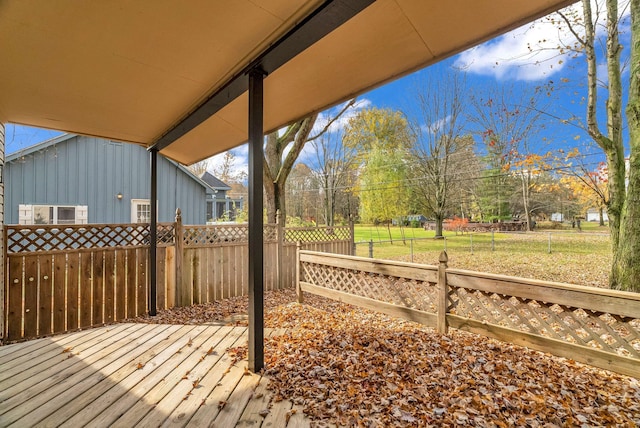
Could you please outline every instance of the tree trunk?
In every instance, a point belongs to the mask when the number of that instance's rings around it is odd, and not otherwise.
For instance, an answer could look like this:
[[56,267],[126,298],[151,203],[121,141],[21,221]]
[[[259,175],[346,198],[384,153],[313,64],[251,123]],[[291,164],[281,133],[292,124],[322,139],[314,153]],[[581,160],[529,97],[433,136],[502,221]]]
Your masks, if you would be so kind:
[[443,216],[439,215],[437,215],[435,221],[435,237],[442,237],[443,235]]
[[602,206],[600,206],[599,209],[599,226],[603,226],[605,225],[604,220],[604,210]]
[[622,208],[620,227],[620,233],[617,250],[615,250],[610,282],[613,288],[629,291],[640,292],[640,0],[632,0],[630,8],[631,12],[631,62],[629,96],[626,112],[628,122],[630,155],[629,164],[629,179],[626,198]]
[[284,227],[286,222],[286,200],[284,188],[276,183],[272,183],[271,190],[265,191],[266,201],[267,223],[275,224],[277,221],[277,212],[284,213],[280,217],[280,226]]

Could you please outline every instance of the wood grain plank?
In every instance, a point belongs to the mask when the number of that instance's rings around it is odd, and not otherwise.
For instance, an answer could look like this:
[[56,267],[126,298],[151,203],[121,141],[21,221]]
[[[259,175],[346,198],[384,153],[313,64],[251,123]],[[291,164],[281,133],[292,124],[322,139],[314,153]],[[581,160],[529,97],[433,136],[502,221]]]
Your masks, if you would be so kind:
[[104,314],[104,296],[105,292],[104,287],[104,251],[95,251],[93,254],[93,279],[92,320],[92,325],[99,325],[105,323]]
[[24,320],[24,328],[23,337],[28,338],[38,337],[38,310],[39,266],[39,261],[40,257],[37,255],[31,255],[24,258],[25,267],[24,308],[23,316]]
[[[128,390],[127,394],[114,402],[103,412],[95,418],[91,420],[90,425],[97,426],[126,427],[133,426],[150,411],[154,408],[159,399],[154,398],[158,391],[163,389],[168,381],[170,376],[181,363],[193,353],[197,351],[198,346],[206,339],[206,326],[196,326],[195,328],[176,340],[179,345],[172,354],[165,359],[162,364],[158,366],[138,383]],[[179,374],[179,379],[183,376],[187,369],[183,369]]]
[[16,340],[22,338],[23,312],[23,299],[24,277],[23,273],[24,257],[20,255],[8,255],[8,283],[5,296],[7,308],[6,328],[7,334],[6,336],[8,340]]
[[105,250],[103,254],[104,268],[104,314],[103,318],[105,323],[109,323],[113,322],[117,319],[117,307],[119,303],[117,300],[117,295],[115,290],[116,286],[116,252],[112,250]]
[[45,256],[39,258],[39,273],[38,324],[38,336],[49,335],[53,333],[52,323],[53,311],[53,263],[52,256]]
[[136,252],[136,248],[125,249],[126,259],[126,318],[134,318],[137,314],[137,304],[136,306],[137,298],[137,276],[136,271],[137,267]]
[[135,333],[130,326],[124,325],[121,329],[116,329],[110,334],[92,337],[81,344],[68,344],[64,347],[59,347],[54,356],[50,359],[29,367],[16,369],[15,374],[2,383],[4,388],[0,391],[0,399],[3,403],[0,414],[13,407],[22,403],[14,397],[20,395],[24,402],[33,396],[37,395],[39,390],[55,385],[59,381],[84,368],[80,358],[75,358],[76,354],[81,353],[82,359],[91,357],[95,354],[100,352],[113,341],[122,340]]
[[54,257],[54,264],[53,273],[54,277],[53,284],[53,333],[59,333],[67,330],[66,325],[67,318],[66,309],[66,299],[67,259],[66,254],[56,254]]
[[79,284],[80,260],[79,253],[76,252],[67,254],[67,279],[66,300],[67,330],[70,331],[77,329],[79,326],[79,307],[78,298],[79,294],[78,290]]
[[167,247],[166,252],[166,302],[167,308],[171,308],[176,306],[176,270],[175,247]]
[[[140,369],[137,364],[128,364],[123,366],[111,375],[71,401],[61,407],[38,423],[43,426],[61,426],[64,422],[64,426],[83,426],[89,423],[96,415],[100,413],[119,397],[125,394],[146,376],[155,370],[162,362],[176,351],[180,345],[178,340],[195,327],[193,326],[175,326],[168,327],[163,333],[167,335],[165,339],[147,350],[137,358],[145,364]],[[166,346],[167,340],[170,345]]]
[[447,280],[450,287],[463,287],[541,301],[592,310],[592,311],[605,312],[636,318],[640,317],[640,296],[635,295],[630,297],[627,293],[615,290],[609,290],[592,287],[577,286],[511,277],[458,270],[447,270]]
[[79,281],[80,305],[79,322],[81,328],[91,327],[92,323],[93,309],[92,310],[94,293],[93,286],[94,277],[93,276],[93,252],[81,252],[80,267],[80,283]]
[[231,247],[227,246],[222,247],[223,253],[221,266],[222,274],[222,279],[223,285],[225,292],[225,296],[230,297],[235,297],[233,291],[233,287],[231,283],[231,277],[229,269],[229,260]]
[[3,370],[0,376],[0,382],[3,387],[0,396],[5,397],[4,389],[20,384],[22,388],[28,387],[49,374],[41,374],[48,371],[52,368],[59,370],[73,362],[69,361],[69,355],[80,352],[85,353],[91,352],[91,348],[102,341],[106,341],[120,331],[128,329],[125,325],[111,331],[95,329],[86,330],[86,334],[79,332],[65,337],[58,341],[49,341],[43,346],[20,355],[14,355],[14,359],[3,364]]
[[137,315],[142,315],[148,313],[149,285],[149,250],[146,248],[138,248],[136,251],[136,262],[137,266],[136,277],[136,311]]
[[[187,339],[181,340],[193,334],[194,326],[184,326],[174,325],[161,333],[167,337],[163,340],[140,356],[140,361],[147,361],[142,368],[138,368],[137,363],[124,366],[103,382],[78,398],[76,403],[81,404],[86,401],[90,401],[93,396],[98,398],[88,403],[80,410],[67,419],[62,419],[63,423],[57,422],[61,426],[71,427],[84,426],[100,426],[92,421],[106,411],[113,416],[117,409],[107,410],[120,400],[132,398],[129,391],[148,376],[159,370],[166,361],[185,345]],[[76,400],[69,406],[75,408]],[[135,398],[130,402],[135,403]]]
[[[177,367],[173,371],[177,376],[170,375],[166,376],[162,387],[166,392],[153,408],[138,424],[142,426],[160,426],[182,401],[189,400],[194,391],[209,386],[199,384],[209,370],[221,357],[224,348],[220,345],[231,330],[210,326],[203,335],[206,339],[201,346]],[[159,397],[165,392],[159,389],[155,394]],[[144,398],[149,401],[154,402],[147,393]],[[212,354],[214,349],[219,349],[219,355]],[[211,355],[207,352],[212,349]]]
[[273,395],[267,388],[269,381],[267,377],[262,376],[259,380],[257,385],[254,390],[253,393],[244,410],[240,416],[235,426],[238,427],[251,427],[260,426],[270,412],[270,405]]
[[213,407],[217,409],[220,401],[215,401],[215,397],[211,396],[212,392],[219,388],[219,383],[226,375],[225,373],[229,367],[231,362],[231,358],[229,354],[223,350],[229,347],[239,346],[246,343],[247,337],[247,332],[246,328],[234,327],[222,327],[230,330],[216,350],[218,358],[207,373],[201,378],[200,385],[203,387],[193,390],[188,400],[183,400],[174,410],[165,421],[162,426],[165,427],[183,427],[187,425],[195,426],[206,421],[207,426],[211,420],[206,415],[201,413],[194,421],[193,419],[203,407]]
[[[40,382],[37,389],[32,388],[17,394],[7,400],[2,405],[11,404],[13,408],[2,415],[3,422],[8,424],[15,423],[24,426],[31,426],[92,386],[100,381],[123,365],[135,360],[138,356],[151,346],[163,340],[162,335],[158,333],[158,325],[149,327],[145,326],[136,331],[135,335],[127,336],[126,341],[121,340],[110,344],[100,352],[95,353],[87,358],[82,358],[80,363],[81,369],[73,372],[73,374],[67,372],[59,373],[59,378],[50,377]],[[16,399],[21,405],[17,407],[13,406]]]
[[207,256],[206,255],[207,260],[206,265],[207,275],[208,301],[211,302],[215,301],[217,297],[217,291],[215,281],[215,252],[214,248],[207,248],[205,249]]
[[411,263],[390,261],[384,260],[334,254],[321,253],[308,251],[301,251],[301,261],[306,262],[322,264],[341,268],[358,270],[362,271],[425,281],[434,283],[437,282],[437,266],[420,265]]
[[159,310],[164,310],[167,306],[166,302],[167,290],[166,271],[167,273],[166,264],[166,247],[157,247],[157,259],[156,282],[156,308]]
[[215,300],[221,300],[228,297],[225,293],[222,272],[222,266],[223,248],[219,247],[214,248],[214,261],[213,265],[214,281],[214,285],[216,292]]

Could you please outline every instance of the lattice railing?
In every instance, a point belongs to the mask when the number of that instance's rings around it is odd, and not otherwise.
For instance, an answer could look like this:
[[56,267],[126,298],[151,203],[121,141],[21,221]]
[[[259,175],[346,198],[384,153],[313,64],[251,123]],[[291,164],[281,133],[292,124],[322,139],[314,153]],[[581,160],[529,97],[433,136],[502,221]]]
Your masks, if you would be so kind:
[[352,269],[315,263],[302,263],[301,268],[301,280],[322,287],[401,306],[430,313],[436,313],[436,307],[437,291],[434,284],[427,281],[406,278],[378,273],[364,272]]
[[[449,290],[449,313],[479,322],[492,324],[526,333],[533,334],[570,343],[594,348],[622,356],[640,359],[640,318],[625,317],[617,314],[586,309],[577,306],[547,302],[540,299],[534,299],[505,295],[494,292],[461,287],[454,287]],[[547,300],[554,300],[552,296]]]
[[[115,224],[111,225],[101,224],[69,225],[6,225],[7,237],[7,253],[56,251],[93,248],[116,247],[125,247],[149,245],[149,225],[144,223],[134,224]],[[158,223],[157,244],[170,244],[174,243],[175,223]]]
[[[438,327],[438,331],[446,332],[447,325],[457,328],[540,350],[632,376],[640,377],[640,294],[467,271],[446,268],[446,255],[442,258],[440,268],[380,260],[299,250],[299,289],[415,320]],[[436,315],[431,318],[424,318],[423,313]]]
[[343,240],[351,240],[351,229],[347,226],[342,226],[338,227],[329,227],[307,228],[285,228],[285,241],[294,243],[297,242],[317,242]]
[[205,246],[214,244],[247,242],[248,238],[248,228],[246,224],[241,224],[237,225],[226,225],[204,226],[183,226],[183,242],[185,247]]
[[60,225],[54,226],[26,225],[14,225],[6,226],[7,236],[7,253],[32,252],[39,252],[88,248],[139,246],[148,245],[149,224],[89,225]]
[[175,244],[175,223],[159,223],[157,226],[157,244]]

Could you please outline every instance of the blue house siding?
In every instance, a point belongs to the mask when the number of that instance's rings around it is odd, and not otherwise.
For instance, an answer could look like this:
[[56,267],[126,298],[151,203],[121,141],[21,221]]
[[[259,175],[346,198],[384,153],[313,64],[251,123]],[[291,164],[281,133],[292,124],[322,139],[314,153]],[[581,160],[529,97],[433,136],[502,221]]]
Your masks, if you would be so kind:
[[[124,144],[91,137],[67,135],[8,156],[5,166],[6,201],[5,220],[6,224],[15,224],[19,222],[18,209],[19,204],[88,206],[88,223],[127,223],[131,221],[131,199],[150,199],[150,177],[149,154],[143,147],[131,144]],[[197,178],[175,163],[159,155],[158,160],[158,217],[161,222],[174,221],[176,207],[181,207],[185,224],[205,224],[207,186]],[[116,197],[119,192],[123,195],[122,200]]]

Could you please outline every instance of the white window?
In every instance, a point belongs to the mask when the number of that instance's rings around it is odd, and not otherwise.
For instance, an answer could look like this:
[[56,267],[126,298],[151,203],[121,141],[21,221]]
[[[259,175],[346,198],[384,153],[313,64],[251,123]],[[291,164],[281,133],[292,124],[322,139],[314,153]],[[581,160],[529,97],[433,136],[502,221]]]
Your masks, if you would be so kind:
[[151,215],[150,204],[150,199],[131,199],[131,223],[149,223]]
[[47,205],[35,205],[19,204],[19,224],[27,225],[36,224],[86,224],[88,219],[88,206],[69,206]]

